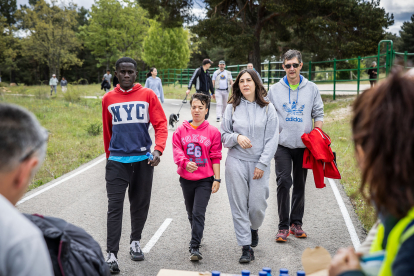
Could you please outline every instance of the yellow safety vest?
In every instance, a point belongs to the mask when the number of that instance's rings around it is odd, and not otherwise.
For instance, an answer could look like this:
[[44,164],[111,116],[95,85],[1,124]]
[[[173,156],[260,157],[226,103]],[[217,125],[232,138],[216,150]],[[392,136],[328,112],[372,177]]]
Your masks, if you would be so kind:
[[[385,252],[385,258],[382,265],[378,276],[392,276],[392,265],[402,243],[404,242],[414,234],[414,225],[405,231],[407,227],[414,219],[414,208],[412,208],[405,217],[398,222],[391,231],[388,237]],[[382,245],[384,238],[384,228],[383,224],[380,224],[375,238],[370,250],[370,253],[374,253],[383,250]]]

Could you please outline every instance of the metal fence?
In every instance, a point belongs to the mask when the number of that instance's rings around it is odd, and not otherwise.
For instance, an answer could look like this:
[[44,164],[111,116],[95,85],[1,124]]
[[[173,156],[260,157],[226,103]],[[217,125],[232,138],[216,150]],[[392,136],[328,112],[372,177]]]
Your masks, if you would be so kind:
[[[411,56],[414,57],[414,53],[400,52],[393,51],[393,42],[390,40],[383,40],[378,43],[378,55],[345,59],[335,59],[324,61],[310,62],[305,62],[300,73],[315,83],[330,84],[327,88],[320,89],[321,92],[332,92],[334,101],[337,92],[350,93],[355,93],[359,94],[361,90],[361,82],[374,81],[385,78],[391,72],[391,68],[396,58],[402,59],[404,68],[408,68],[408,60]],[[186,68],[188,69],[170,69],[158,70],[158,77],[161,78],[164,85],[187,86],[195,69]],[[268,61],[261,63],[261,78],[266,88],[269,89],[271,85],[277,82],[286,75],[282,67],[282,61],[273,62]],[[234,65],[226,66],[226,70],[231,72],[233,79],[235,79],[241,70],[247,68],[247,64]],[[367,72],[370,69],[377,69],[377,77],[371,80]],[[138,79],[140,83],[144,84],[146,80],[146,72],[139,72]],[[210,72],[214,72],[219,67],[211,67]],[[377,63],[376,67],[371,67],[372,61]],[[347,86],[338,84],[352,84]],[[349,90],[347,87],[355,88]]]

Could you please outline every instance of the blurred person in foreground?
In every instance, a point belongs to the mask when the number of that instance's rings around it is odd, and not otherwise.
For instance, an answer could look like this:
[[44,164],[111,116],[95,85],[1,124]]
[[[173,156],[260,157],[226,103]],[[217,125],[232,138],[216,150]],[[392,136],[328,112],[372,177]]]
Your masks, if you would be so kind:
[[49,253],[43,235],[40,230],[14,207],[25,193],[32,179],[45,157],[48,135],[45,129],[41,127],[34,115],[23,108],[13,105],[0,103],[0,219],[0,275],[53,275],[53,271]]
[[[370,254],[383,255],[383,260],[376,275],[414,275],[414,264],[412,260],[414,256],[414,119],[414,80],[395,67],[392,73],[386,80],[363,93],[354,103],[352,125],[353,136],[357,161],[362,172],[362,178],[360,190],[366,199],[373,204],[380,221],[377,232],[371,247]],[[351,248],[339,250],[337,254],[332,260],[329,275],[350,276],[359,276],[366,275],[360,265],[364,263],[364,257],[357,253]]]

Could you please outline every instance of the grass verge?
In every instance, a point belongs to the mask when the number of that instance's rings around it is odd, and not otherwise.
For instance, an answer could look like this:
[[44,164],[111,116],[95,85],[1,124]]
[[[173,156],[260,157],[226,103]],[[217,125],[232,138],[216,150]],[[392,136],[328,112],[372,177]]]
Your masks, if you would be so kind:
[[352,140],[351,123],[350,125],[351,117],[349,110],[354,98],[344,98],[334,102],[327,101],[325,104],[325,117],[327,119],[323,126],[324,130],[332,139],[332,150],[336,152],[337,156],[337,165],[342,177],[340,182],[343,186],[346,193],[350,198],[356,213],[363,226],[368,231],[376,221],[375,212],[372,206],[368,205],[359,191],[361,180],[361,174],[356,162],[354,151],[354,145]]
[[[46,158],[44,163],[41,168],[35,176],[29,188],[32,189],[50,181],[72,170],[104,153],[102,132],[96,129],[96,124],[101,125],[101,100],[93,99],[84,99],[76,103],[68,102],[58,98],[47,99],[39,99],[35,97],[20,97],[4,95],[0,97],[0,102],[12,103],[26,108],[35,114],[42,126],[46,128],[49,132],[49,138]],[[91,129],[96,130],[91,133]]]

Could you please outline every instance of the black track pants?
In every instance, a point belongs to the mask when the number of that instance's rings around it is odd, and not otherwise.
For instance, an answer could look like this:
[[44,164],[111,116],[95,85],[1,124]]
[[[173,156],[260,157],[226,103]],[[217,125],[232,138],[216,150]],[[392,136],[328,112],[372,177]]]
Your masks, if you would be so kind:
[[181,177],[180,176],[180,181],[185,201],[185,203],[189,221],[192,229],[192,238],[190,243],[195,246],[199,245],[203,236],[206,209],[212,192],[212,186],[214,179],[213,177],[203,179],[196,181],[187,180]]
[[[290,224],[294,223],[295,224],[302,225],[302,220],[304,212],[305,198],[305,186],[307,174],[307,169],[302,169],[304,148],[300,148],[292,149],[279,145],[275,157],[277,189],[277,196],[279,219],[279,230],[284,229],[289,229]],[[293,183],[292,199],[292,203],[290,207],[290,189]],[[293,182],[292,179],[292,164],[293,166]],[[289,213],[289,208],[290,210],[290,216]]]
[[151,193],[154,167],[148,164],[148,160],[132,163],[122,163],[109,160],[106,166],[106,176],[105,174],[108,202],[107,227],[107,251],[116,253],[119,249],[119,244],[121,236],[122,226],[122,221],[125,193],[128,187],[128,195],[130,203],[131,225],[131,231],[130,242],[141,240],[141,234],[146,221],[150,204]]

